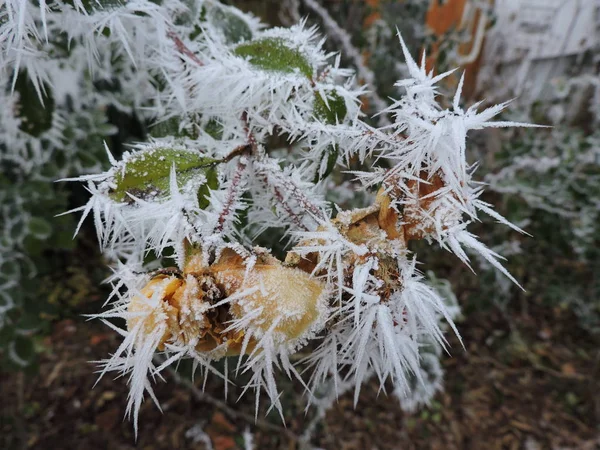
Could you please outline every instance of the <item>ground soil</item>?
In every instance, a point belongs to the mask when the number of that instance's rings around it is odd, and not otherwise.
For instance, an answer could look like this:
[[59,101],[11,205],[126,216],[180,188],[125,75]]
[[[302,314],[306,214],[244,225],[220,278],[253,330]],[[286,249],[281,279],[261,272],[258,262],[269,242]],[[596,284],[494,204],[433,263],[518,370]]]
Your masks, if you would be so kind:
[[[567,311],[546,308],[536,311],[535,306],[525,315],[516,315],[510,325],[504,322],[503,315],[494,310],[470,314],[459,325],[466,348],[453,338],[451,354],[444,357],[446,391],[436,396],[431,406],[411,415],[403,413],[396,398],[380,391],[374,382],[363,387],[357,407],[353,406],[352,392],[344,395],[329,409],[310,439],[310,446],[328,449],[595,449],[600,447],[597,343],[588,335],[577,329]],[[304,412],[304,399],[299,385],[281,380],[286,425],[272,412],[266,415],[263,406],[255,423],[253,394],[236,401],[240,388],[232,387],[224,401],[222,382],[213,377],[208,379],[204,394],[176,381],[170,373],[156,384],[156,393],[162,407],[162,413],[148,400],[141,408],[139,434],[136,442],[131,422],[124,418],[127,391],[126,380],[106,376],[94,387],[97,377],[92,361],[104,358],[119,345],[119,337],[104,325],[75,318],[58,322],[46,341],[39,374],[32,376],[12,372],[2,374],[0,390],[1,400],[0,449],[200,449],[212,447],[217,450],[244,448],[243,432],[250,432],[256,449],[287,449],[302,448],[301,438],[315,411]],[[201,387],[202,378],[195,383]]]

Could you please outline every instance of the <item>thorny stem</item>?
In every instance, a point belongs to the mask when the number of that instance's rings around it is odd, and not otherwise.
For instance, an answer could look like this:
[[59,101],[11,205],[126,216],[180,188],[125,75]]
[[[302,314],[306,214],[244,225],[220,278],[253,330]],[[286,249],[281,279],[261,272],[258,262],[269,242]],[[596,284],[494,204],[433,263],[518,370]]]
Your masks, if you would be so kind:
[[293,211],[292,207],[286,201],[283,195],[277,187],[269,183],[267,176],[262,176],[261,180],[267,188],[271,188],[274,194],[276,199],[281,205],[285,210],[288,215],[298,227],[303,229],[304,231],[308,231],[308,228],[303,224],[301,219],[299,215]]
[[[324,81],[328,74],[329,74],[330,70],[329,68],[325,68],[321,73],[317,75],[316,82],[311,76],[309,80],[312,88],[316,88],[316,83]],[[315,93],[316,95],[319,91],[315,89]]]
[[322,211],[313,204],[304,194],[291,180],[287,179],[282,179],[281,172],[272,172],[270,173],[280,181],[283,186],[286,186],[290,193],[298,202],[301,207],[307,211],[309,211],[317,218],[323,220],[327,220]]
[[[169,30],[166,35],[174,42],[177,49],[180,54],[186,56],[198,66],[204,66],[203,62],[190,50],[173,30]],[[193,93],[191,88],[187,87],[186,89],[189,97],[193,97]],[[182,61],[185,68],[185,60]],[[196,125],[197,129],[199,127]]]
[[[264,175],[260,178],[265,186],[273,191],[275,198],[282,206],[288,215],[294,222],[299,227],[307,231],[308,229],[302,222],[301,218],[293,209],[286,200],[279,188],[268,182],[268,176]],[[324,218],[322,212],[308,200],[295,184],[286,179],[281,185],[290,186],[290,192],[298,202],[303,209],[309,211],[317,217]],[[257,140],[252,132],[247,112],[243,111],[241,119],[244,124],[244,130],[248,139],[248,143],[252,149],[252,154],[259,157],[259,146]],[[272,175],[280,179],[279,174],[275,172],[271,172]]]
[[235,172],[228,190],[224,207],[218,218],[218,222],[214,232],[219,233],[223,231],[227,218],[231,215],[236,198],[238,198],[238,192],[244,173],[247,169],[248,163],[247,159],[243,157],[244,153],[250,148],[252,155],[256,156],[258,152],[258,144],[254,135],[251,131],[247,113],[245,110],[242,114],[241,119],[244,124],[244,130],[247,137],[248,143],[238,147],[225,157],[223,161],[229,161],[235,157],[240,156]]
[[324,81],[326,77],[327,77],[330,71],[330,69],[331,68],[327,67],[317,76],[317,81],[319,82]]
[[201,235],[201,232],[197,228],[193,221],[192,221],[188,211],[184,208],[182,208],[181,212],[185,217],[188,223],[194,230],[198,235]]
[[218,218],[218,222],[214,232],[219,233],[223,231],[227,218],[231,215],[235,201],[238,197],[239,189],[245,171],[247,167],[247,161],[245,157],[240,157],[236,170],[231,181],[231,183],[228,189],[225,204]]
[[249,153],[248,150],[251,150],[251,146],[248,144],[244,144],[246,145],[241,145],[237,147],[233,150],[226,156],[222,158],[221,162],[228,162],[230,161],[237,156],[240,156],[246,153]]
[[249,122],[247,110],[242,113],[241,119],[244,124],[244,130],[247,137],[248,143],[252,149],[252,153],[254,156],[258,156],[259,148],[256,138],[253,133]]
[[167,36],[172,40],[173,40],[179,52],[180,53],[186,56],[195,63],[200,66],[203,66],[204,64],[184,43],[177,35],[174,31],[171,30],[167,32]]
[[[226,204],[218,219],[218,224],[215,228],[215,232],[221,232],[224,228],[224,226],[227,216],[230,215],[233,203],[235,200],[235,191],[240,183],[244,168],[240,168],[240,164],[243,164],[241,158],[231,184],[235,183],[235,186],[231,186],[234,190],[229,190]],[[228,162],[237,156],[240,156],[247,152],[249,145],[242,145],[237,147],[229,154],[216,163],[210,163],[213,164]],[[185,216],[187,221],[198,235],[202,234],[200,230],[199,231],[193,222],[187,210],[182,209],[182,214]]]

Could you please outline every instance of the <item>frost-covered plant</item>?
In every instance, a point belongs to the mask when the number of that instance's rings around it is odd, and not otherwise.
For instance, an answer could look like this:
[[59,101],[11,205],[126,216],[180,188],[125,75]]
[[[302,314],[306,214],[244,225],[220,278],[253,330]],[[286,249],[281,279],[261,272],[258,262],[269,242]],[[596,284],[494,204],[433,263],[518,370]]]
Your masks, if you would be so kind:
[[[468,250],[477,253],[515,282],[499,262],[499,257],[466,229],[482,212],[520,232],[479,198],[483,187],[472,179],[474,168],[466,162],[466,138],[468,130],[512,125],[489,121],[507,105],[501,104],[477,113],[477,105],[465,110],[460,105],[461,83],[448,110],[439,105],[436,84],[450,73],[435,76],[416,63],[400,38],[410,77],[395,84],[404,95],[379,113],[391,117],[391,124],[376,129],[364,122],[359,103],[365,89],[357,85],[351,70],[340,67],[340,55],[326,53],[315,29],[301,23],[288,28],[266,28],[253,17],[213,1],[180,2],[168,0],[158,4],[141,0],[85,10],[82,5],[58,4],[56,13],[70,19],[63,32],[81,41],[93,70],[106,59],[132,62],[131,79],[140,81],[140,102],[162,127],[164,135],[134,146],[117,161],[109,152],[110,170],[78,177],[92,196],[87,204],[74,210],[93,217],[101,248],[114,262],[113,289],[106,311],[95,315],[123,336],[123,343],[103,364],[102,374],[113,370],[127,377],[130,389],[127,411],[136,421],[145,392],[155,399],[151,384],[165,368],[184,358],[193,359],[195,366],[228,380],[227,363],[223,374],[213,367],[214,361],[238,355],[234,370],[252,374],[243,391],[256,390],[257,408],[260,390],[264,389],[274,407],[283,414],[275,375],[281,371],[304,384],[309,395],[326,381],[338,386],[352,382],[357,402],[361,384],[374,373],[382,386],[389,379],[399,395],[405,396],[416,383],[439,385],[439,379],[424,376],[431,354],[447,347],[442,320],[458,335],[453,319],[458,308],[448,304],[417,270],[416,256],[407,249],[411,239],[439,245],[469,265]],[[363,191],[376,190],[372,205],[343,211],[325,199],[327,181],[333,170],[351,168]],[[51,10],[43,3],[34,18],[5,31],[16,53],[31,45],[42,51]],[[272,233],[283,237],[287,252],[256,246]],[[27,72],[46,76],[33,62],[6,52],[14,64],[29,64]],[[303,347],[311,354],[297,364],[291,356]],[[127,325],[121,329],[109,319],[124,319]],[[155,365],[157,352],[165,357]],[[176,267],[165,267],[171,258]]]
[[[506,130],[489,138],[509,145],[496,146],[496,152],[489,152],[490,145],[481,150],[488,155],[479,173],[502,205],[502,210],[510,220],[527,226],[536,240],[522,240],[511,238],[498,229],[489,238],[489,243],[505,254],[519,255],[511,269],[527,279],[532,301],[565,308],[576,314],[582,327],[594,333],[600,332],[600,285],[596,282],[599,258],[600,152],[600,135],[597,130],[599,120],[600,80],[595,67],[600,48],[596,46],[577,55],[556,56],[556,67],[546,74],[541,61],[524,59],[522,68],[527,75],[526,84],[536,87],[519,98],[516,110],[508,117],[550,125],[545,130]],[[507,64],[494,52],[486,52],[486,61],[479,75],[479,89],[486,89],[481,94],[494,101],[518,94],[518,86],[503,82],[503,77],[517,69]],[[508,284],[491,271],[482,275],[494,281],[486,284],[496,293],[496,298],[507,302],[516,297]],[[491,48],[497,46],[503,41],[501,33],[489,40]],[[570,62],[565,67],[557,64],[561,60]]]
[[[97,172],[103,170],[104,153],[101,142],[115,129],[106,122],[108,106],[131,112],[130,92],[139,92],[140,83],[127,84],[134,65],[128,60],[120,69],[117,60],[111,61],[106,50],[102,51],[103,62],[95,60],[85,47],[80,22],[71,22],[82,17],[72,5],[54,2],[51,6],[23,1],[7,1],[0,5],[0,144],[0,353],[5,367],[27,368],[35,362],[36,342],[49,323],[49,317],[57,316],[57,308],[40,295],[42,280],[52,275],[59,253],[73,248],[72,235],[73,219],[69,216],[54,218],[68,207],[72,190],[64,185],[52,185],[56,179],[86,172]],[[117,73],[127,94],[121,96],[116,88],[106,89]],[[65,27],[71,28],[71,42],[67,41],[63,31]],[[89,62],[98,69],[92,78]]]
[[[535,274],[528,283],[531,292],[538,292],[537,297],[547,305],[566,307],[579,317],[579,324],[593,333],[600,332],[600,314],[599,285],[596,280],[599,259],[600,163],[600,141],[597,133],[587,135],[580,129],[562,125],[550,130],[541,130],[535,137],[528,133],[513,136],[511,148],[506,147],[498,154],[491,171],[484,176],[492,191],[508,199],[504,204],[511,219],[527,226],[528,230],[536,237],[535,243],[511,238],[500,231],[490,236],[490,241],[506,254],[518,255],[519,262],[510,267],[526,276]],[[514,296],[511,287],[490,271],[483,276],[494,281],[488,285],[496,292],[496,300],[506,304]]]
[[[580,325],[594,333],[600,332],[600,314],[599,287],[595,275],[598,269],[598,261],[600,195],[600,136],[596,132],[589,134],[580,128],[561,124],[550,130],[540,131],[535,137],[529,133],[519,134],[512,137],[513,146],[504,148],[485,177],[492,191],[511,199],[505,205],[512,219],[526,225],[533,235],[537,237],[535,244],[511,239],[499,232],[490,237],[492,241],[505,247],[505,251],[518,255],[521,262],[513,268],[525,273],[538,273],[530,283],[531,291],[543,292],[542,299],[548,304],[566,306],[578,316]],[[490,272],[499,299],[510,297],[511,289]]]

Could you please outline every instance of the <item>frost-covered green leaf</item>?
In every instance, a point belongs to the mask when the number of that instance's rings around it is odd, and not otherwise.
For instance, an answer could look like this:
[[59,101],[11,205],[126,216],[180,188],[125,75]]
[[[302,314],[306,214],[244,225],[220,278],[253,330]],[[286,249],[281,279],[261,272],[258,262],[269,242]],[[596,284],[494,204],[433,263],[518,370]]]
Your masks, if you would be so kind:
[[339,145],[329,145],[325,150],[319,163],[317,167],[317,171],[313,180],[316,183],[330,175],[335,167],[339,154]]
[[345,118],[347,113],[347,109],[344,98],[339,95],[336,91],[327,92],[327,103],[320,92],[315,92],[314,107],[314,115],[320,120],[326,123],[331,124],[342,123]]
[[12,362],[22,367],[26,367],[33,362],[36,355],[35,350],[34,342],[32,340],[22,336],[17,336],[15,340],[9,346],[8,356]]
[[18,113],[21,120],[20,129],[33,136],[37,137],[52,127],[53,115],[55,105],[51,88],[47,85],[43,83],[36,88],[28,76],[26,71],[20,73],[15,85],[15,90],[18,94]]
[[47,239],[51,235],[52,231],[52,225],[46,220],[42,218],[38,217],[32,217],[29,221],[28,227],[31,234],[37,239]]
[[291,73],[297,70],[310,79],[313,74],[313,69],[307,58],[299,50],[294,48],[290,43],[281,38],[268,37],[257,40],[240,44],[234,48],[233,53],[238,56],[245,58],[254,66],[263,70]]
[[207,16],[210,24],[220,30],[223,34],[227,43],[234,44],[243,41],[247,41],[251,40],[253,36],[252,31],[246,20],[243,19],[240,14],[225,6],[221,6],[211,8]]
[[130,195],[140,198],[150,198],[163,196],[169,193],[170,175],[173,165],[175,168],[178,186],[185,186],[189,182],[199,181],[198,187],[205,184],[205,180],[210,180],[208,184],[216,185],[216,176],[213,171],[218,160],[204,156],[196,152],[182,149],[166,148],[154,148],[149,150],[134,153],[116,167],[115,172],[114,186],[110,191],[110,196],[117,201],[131,201]]
[[204,131],[210,135],[213,138],[218,140],[222,138],[223,132],[223,127],[217,120],[213,119],[210,119],[204,127]]

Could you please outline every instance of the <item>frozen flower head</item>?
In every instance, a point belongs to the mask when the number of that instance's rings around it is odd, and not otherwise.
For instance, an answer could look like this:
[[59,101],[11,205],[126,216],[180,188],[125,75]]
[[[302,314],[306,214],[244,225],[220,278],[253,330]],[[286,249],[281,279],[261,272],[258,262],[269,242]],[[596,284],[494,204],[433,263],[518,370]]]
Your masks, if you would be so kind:
[[127,327],[129,332],[139,329],[140,336],[161,335],[157,348],[163,350],[166,344],[191,346],[200,351],[212,351],[218,348],[223,355],[245,354],[253,350],[260,339],[267,335],[273,337],[274,342],[294,350],[298,345],[303,344],[322,328],[327,309],[326,302],[328,295],[324,284],[298,269],[283,266],[281,262],[268,255],[260,255],[255,261],[247,262],[233,251],[224,251],[216,262],[208,266],[203,265],[199,255],[192,255],[183,270],[160,271],[130,300],[127,310]]
[[246,367],[252,369],[261,379],[264,375],[267,389],[276,405],[278,396],[273,376],[275,360],[282,357],[287,361],[287,355],[301,347],[323,329],[328,313],[328,293],[325,284],[298,269],[286,266],[268,254],[259,253],[250,261],[246,261],[231,249],[225,249],[213,264],[204,265],[201,252],[193,249],[182,271],[174,269],[160,271],[140,289],[130,289],[130,295],[117,302],[112,310],[101,316],[126,318],[125,342],[110,360],[105,361],[105,370],[131,371],[130,409],[136,414],[145,388],[149,390],[146,377],[158,374],[163,367],[155,368],[150,357],[156,352],[174,353],[167,361],[171,363],[182,358],[191,358],[207,365],[226,356],[247,355]]
[[324,284],[297,269],[283,266],[279,261],[267,255],[261,255],[258,261],[247,263],[238,255],[231,251],[222,252],[217,262],[209,266],[203,266],[198,255],[191,256],[182,273],[170,274],[160,273],[152,278],[138,294],[132,297],[128,307],[127,327],[129,332],[135,329],[143,341],[150,336],[160,336],[157,349],[164,350],[165,345],[185,345],[199,352],[208,352],[215,359],[225,355],[236,355],[251,353],[263,337],[270,336],[277,345],[282,345],[293,351],[299,345],[304,343],[322,328],[327,309],[326,305],[327,293]]
[[299,269],[285,266],[278,260],[266,252],[257,255],[255,260],[246,265],[238,254],[222,254],[218,262],[211,267],[217,283],[223,287],[233,321],[231,327],[244,333],[247,338],[256,341],[268,335],[272,336],[273,342],[278,345],[284,345],[292,351],[301,344],[305,343],[322,329],[326,315],[328,294],[325,284]]

